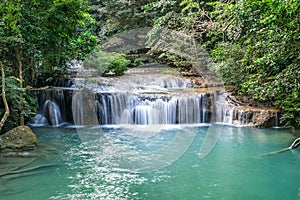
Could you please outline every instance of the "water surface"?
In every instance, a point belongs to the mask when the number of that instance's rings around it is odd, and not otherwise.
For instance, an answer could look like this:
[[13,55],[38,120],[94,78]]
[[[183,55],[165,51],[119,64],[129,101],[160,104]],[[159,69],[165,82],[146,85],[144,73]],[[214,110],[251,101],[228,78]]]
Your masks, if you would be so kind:
[[[115,126],[82,128],[33,128],[39,140],[39,145],[36,150],[13,157],[1,156],[0,199],[12,200],[37,199],[77,199],[168,199],[172,200],[211,199],[300,199],[300,153],[298,149],[270,156],[260,156],[263,154],[281,149],[289,146],[298,135],[288,130],[282,129],[264,129],[224,126],[223,131],[217,143],[211,152],[203,159],[199,159],[198,153],[209,127],[204,125],[186,127],[174,126],[167,126],[154,133],[137,132],[129,133],[130,128],[126,129]],[[188,139],[176,143],[175,149],[172,143],[178,136],[183,136]]]

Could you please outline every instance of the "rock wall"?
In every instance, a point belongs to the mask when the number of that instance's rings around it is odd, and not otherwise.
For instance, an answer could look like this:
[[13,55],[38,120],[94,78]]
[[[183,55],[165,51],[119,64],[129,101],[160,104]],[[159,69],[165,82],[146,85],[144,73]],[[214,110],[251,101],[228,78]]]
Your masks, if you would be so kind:
[[232,122],[233,125],[253,126],[256,127],[271,127],[278,126],[278,116],[279,110],[273,108],[263,107],[235,107],[233,111]]

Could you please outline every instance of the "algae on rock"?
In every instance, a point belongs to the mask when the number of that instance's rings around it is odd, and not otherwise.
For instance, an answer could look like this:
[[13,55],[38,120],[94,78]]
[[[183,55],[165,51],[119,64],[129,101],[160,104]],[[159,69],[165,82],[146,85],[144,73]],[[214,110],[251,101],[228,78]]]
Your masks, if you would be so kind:
[[10,151],[19,150],[23,150],[34,149],[37,145],[37,140],[36,136],[28,126],[19,126],[7,132],[0,136],[0,151],[7,151],[12,150]]

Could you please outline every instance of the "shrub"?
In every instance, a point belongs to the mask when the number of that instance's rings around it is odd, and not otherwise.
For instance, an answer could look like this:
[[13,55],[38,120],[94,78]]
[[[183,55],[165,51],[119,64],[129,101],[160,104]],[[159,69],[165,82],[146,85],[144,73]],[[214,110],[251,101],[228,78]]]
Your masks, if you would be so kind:
[[95,49],[90,55],[88,55],[84,62],[84,66],[88,69],[96,69],[100,75],[107,75],[110,73],[117,76],[123,75],[124,73],[128,68],[127,68],[130,63],[130,61],[125,58],[125,55],[113,52],[106,52],[102,50],[99,48]]

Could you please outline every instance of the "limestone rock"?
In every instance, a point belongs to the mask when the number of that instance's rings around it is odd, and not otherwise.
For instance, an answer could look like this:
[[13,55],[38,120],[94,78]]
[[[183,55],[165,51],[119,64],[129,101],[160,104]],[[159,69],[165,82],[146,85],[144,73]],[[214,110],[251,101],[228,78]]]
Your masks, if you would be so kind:
[[36,136],[28,126],[19,126],[7,132],[0,136],[0,151],[6,151],[25,150],[32,149],[36,147],[37,145],[37,141]]
[[236,125],[241,125],[259,127],[272,127],[276,125],[278,118],[277,120],[277,115],[280,111],[276,109],[272,108],[262,107],[237,107],[234,109],[233,116],[233,124]]

